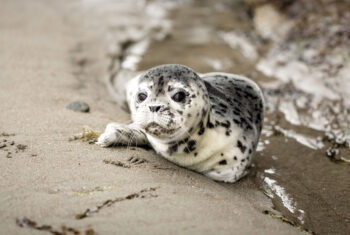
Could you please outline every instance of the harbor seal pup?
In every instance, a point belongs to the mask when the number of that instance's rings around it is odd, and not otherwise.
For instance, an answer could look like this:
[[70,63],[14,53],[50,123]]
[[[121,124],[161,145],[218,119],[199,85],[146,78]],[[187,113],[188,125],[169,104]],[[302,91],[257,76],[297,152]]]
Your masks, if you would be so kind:
[[263,123],[264,107],[263,95],[259,87],[252,81],[242,76],[225,73],[210,73],[199,75],[187,66],[171,64],[154,67],[133,79],[127,84],[126,91],[127,101],[131,112],[133,124],[128,125],[113,123],[108,124],[104,132],[98,139],[98,144],[104,147],[115,145],[150,145],[158,154],[172,162],[203,174],[214,180],[226,182],[235,182],[247,173],[246,169],[250,164],[258,143]]

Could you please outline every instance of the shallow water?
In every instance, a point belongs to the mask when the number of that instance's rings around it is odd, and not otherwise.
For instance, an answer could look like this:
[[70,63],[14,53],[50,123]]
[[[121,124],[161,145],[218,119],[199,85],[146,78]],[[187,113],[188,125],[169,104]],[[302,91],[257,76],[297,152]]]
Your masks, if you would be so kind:
[[142,13],[146,20],[153,19],[156,11],[155,19],[148,27],[134,26],[129,28],[129,37],[123,47],[115,50],[123,50],[122,60],[112,60],[111,78],[112,86],[118,90],[123,82],[122,78],[130,77],[138,72],[160,64],[173,63],[184,64],[201,73],[216,71],[221,71],[242,74],[253,79],[262,87],[266,98],[267,114],[265,120],[265,125],[250,175],[243,180],[251,180],[255,182],[258,189],[263,191],[273,202],[276,210],[295,225],[317,234],[346,234],[350,229],[350,166],[347,162],[350,158],[349,141],[350,143],[349,107],[344,98],[347,90],[337,82],[346,80],[344,74],[350,61],[342,60],[344,69],[337,74],[333,75],[334,79],[327,78],[318,67],[303,62],[294,57],[293,45],[288,49],[274,39],[269,42],[259,36],[251,14],[252,9],[242,1],[230,1],[220,0],[214,4],[209,1],[154,1],[145,5],[146,11]]

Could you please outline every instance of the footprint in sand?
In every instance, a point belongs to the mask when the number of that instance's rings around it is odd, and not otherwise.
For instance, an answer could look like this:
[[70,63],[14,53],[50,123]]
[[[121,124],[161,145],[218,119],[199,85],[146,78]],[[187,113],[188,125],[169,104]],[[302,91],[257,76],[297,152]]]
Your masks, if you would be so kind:
[[[13,139],[15,135],[16,134],[10,134],[5,132],[1,132],[3,133],[0,133],[0,151],[2,151],[7,158],[11,158],[16,154],[21,152],[25,152],[27,150],[28,146],[23,144],[17,144]],[[37,154],[31,154],[32,157],[37,156]]]

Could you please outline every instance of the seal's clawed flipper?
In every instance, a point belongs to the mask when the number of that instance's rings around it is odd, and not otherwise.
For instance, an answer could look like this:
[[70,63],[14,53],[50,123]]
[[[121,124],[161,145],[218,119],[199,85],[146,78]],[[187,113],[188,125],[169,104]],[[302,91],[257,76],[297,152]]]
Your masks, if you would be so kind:
[[104,133],[98,138],[97,144],[103,147],[106,147],[114,145],[138,146],[149,145],[148,141],[145,134],[141,131],[133,126],[132,124],[130,125],[121,124],[115,123],[109,123],[106,128]]

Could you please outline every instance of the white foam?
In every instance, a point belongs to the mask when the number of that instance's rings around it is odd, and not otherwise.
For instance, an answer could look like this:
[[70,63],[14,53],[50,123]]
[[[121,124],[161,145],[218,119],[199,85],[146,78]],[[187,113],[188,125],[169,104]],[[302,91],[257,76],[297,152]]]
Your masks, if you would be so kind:
[[258,144],[256,151],[259,152],[264,150],[265,148],[265,146],[263,142],[259,141]]
[[218,33],[219,37],[220,37],[232,48],[239,51],[245,57],[250,60],[256,60],[258,56],[257,50],[256,49],[254,45],[250,42],[248,38],[243,35],[240,35],[234,32],[224,32],[222,31]]
[[275,194],[281,199],[284,206],[292,213],[294,213],[296,209],[296,205],[286,192],[284,188],[278,185],[277,186],[276,180],[271,179],[265,176],[264,181]]
[[264,172],[268,174],[275,174],[276,173],[276,169],[272,168],[268,169],[265,169]]
[[298,209],[298,212],[301,214],[297,217],[301,223],[302,224],[306,223],[305,222],[304,219],[305,215],[305,211],[301,209]]
[[303,145],[315,150],[318,149],[320,149],[324,147],[324,144],[320,141],[314,138],[308,137],[301,134],[297,133],[293,130],[286,130],[278,126],[274,126],[276,127],[274,128],[283,134],[287,137],[295,139],[298,142]]
[[278,160],[278,157],[273,155],[270,157],[274,160]]
[[317,69],[306,65],[305,63],[295,60],[291,54],[285,51],[282,51],[278,48],[273,48],[269,53],[267,57],[260,60],[256,67],[260,71],[266,75],[275,77],[280,80],[286,83],[291,81],[295,87],[307,93],[312,94],[318,97],[323,98],[327,98],[331,100],[336,100],[340,98],[338,94],[326,86],[325,82],[326,78],[324,73],[321,72]]
[[261,134],[267,137],[269,137],[273,135],[273,133],[272,126],[266,125],[264,125],[263,130],[262,128]]
[[227,69],[231,64],[230,60],[228,59],[224,59],[208,58],[204,58],[203,60],[215,70],[220,71]]
[[[297,94],[292,90],[292,94],[286,93],[281,96],[274,96],[268,97],[267,107],[270,112],[276,111],[276,108],[284,114],[286,120],[293,125],[303,125],[319,131],[325,131],[329,129],[331,123],[339,123],[339,127],[331,127],[334,128],[341,128],[343,132],[347,132],[349,120],[345,120],[349,116],[345,110],[350,108],[350,82],[349,75],[350,71],[349,52],[336,50],[327,56],[324,63],[315,65],[311,65],[306,62],[308,57],[313,56],[316,52],[309,53],[305,51],[300,51],[296,44],[289,44],[287,48],[283,48],[276,42],[271,48],[267,55],[257,63],[256,68],[263,73],[268,76],[277,78],[277,82],[273,82],[272,86],[264,84],[264,86],[272,89],[276,89],[287,86],[295,87],[301,94]],[[304,60],[299,59],[304,57]]]
[[279,109],[282,113],[284,113],[286,120],[293,124],[294,125],[299,125],[301,124],[298,113],[294,104],[292,101],[286,101],[284,102],[280,102]]
[[350,68],[350,62],[346,63],[343,68],[339,73],[338,78],[339,89],[345,105],[346,107],[350,108]]
[[140,62],[144,53],[145,53],[149,46],[150,42],[151,41],[147,38],[136,43],[129,49],[127,55],[122,63],[122,67],[123,69],[127,69],[133,71],[135,71],[137,68],[138,63]]

